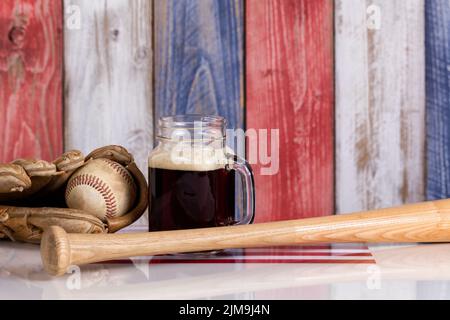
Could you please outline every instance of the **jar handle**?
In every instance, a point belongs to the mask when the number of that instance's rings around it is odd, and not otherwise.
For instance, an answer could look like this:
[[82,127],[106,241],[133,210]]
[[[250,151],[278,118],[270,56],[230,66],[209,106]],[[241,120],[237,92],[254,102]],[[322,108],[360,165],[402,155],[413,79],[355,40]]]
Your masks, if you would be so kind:
[[227,154],[228,163],[226,167],[227,170],[234,170],[238,173],[241,178],[242,184],[244,187],[244,208],[242,216],[237,224],[240,225],[250,224],[254,222],[255,214],[255,198],[254,175],[252,169],[249,163],[245,160],[232,154]]

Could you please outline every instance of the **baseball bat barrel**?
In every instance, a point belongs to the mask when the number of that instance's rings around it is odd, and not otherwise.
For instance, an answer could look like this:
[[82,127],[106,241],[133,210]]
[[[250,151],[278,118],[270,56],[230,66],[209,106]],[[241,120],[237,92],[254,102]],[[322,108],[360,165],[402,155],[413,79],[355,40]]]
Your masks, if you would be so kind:
[[450,200],[439,200],[390,208],[343,215],[274,222],[259,224],[160,232],[120,234],[67,234],[61,227],[51,227],[45,231],[41,243],[41,255],[45,269],[52,275],[63,275],[69,266],[105,261],[136,256],[169,254],[237,248],[248,248],[274,246],[358,242],[372,243],[393,242],[450,242]]

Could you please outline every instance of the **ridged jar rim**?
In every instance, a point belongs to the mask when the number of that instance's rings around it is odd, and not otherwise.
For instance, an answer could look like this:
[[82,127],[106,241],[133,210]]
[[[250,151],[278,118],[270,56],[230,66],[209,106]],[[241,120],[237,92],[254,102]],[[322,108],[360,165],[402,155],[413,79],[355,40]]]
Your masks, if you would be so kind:
[[193,129],[195,124],[196,123],[200,123],[205,127],[209,126],[214,127],[226,127],[226,120],[224,117],[213,115],[191,114],[187,114],[185,115],[180,115],[164,116],[160,118],[158,124],[160,128],[180,128]]
[[184,115],[174,115],[161,117],[158,122],[157,138],[162,139],[171,139],[173,133],[183,132],[187,132],[191,133],[193,138],[198,137],[215,140],[218,139],[224,139],[226,136],[226,130],[227,122],[225,118],[220,116],[214,115],[190,114]]

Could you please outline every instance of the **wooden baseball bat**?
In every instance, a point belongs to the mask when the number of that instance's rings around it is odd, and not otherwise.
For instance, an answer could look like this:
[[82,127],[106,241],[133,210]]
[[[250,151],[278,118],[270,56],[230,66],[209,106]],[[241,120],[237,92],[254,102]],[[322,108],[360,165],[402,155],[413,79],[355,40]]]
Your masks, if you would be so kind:
[[351,214],[247,225],[174,231],[121,234],[67,234],[61,227],[51,227],[44,232],[41,244],[41,256],[45,268],[51,275],[63,275],[70,265],[79,265],[136,256],[180,253],[237,248],[246,248],[272,246],[354,242],[450,242],[450,200],[435,201],[401,206],[401,207],[376,210]]

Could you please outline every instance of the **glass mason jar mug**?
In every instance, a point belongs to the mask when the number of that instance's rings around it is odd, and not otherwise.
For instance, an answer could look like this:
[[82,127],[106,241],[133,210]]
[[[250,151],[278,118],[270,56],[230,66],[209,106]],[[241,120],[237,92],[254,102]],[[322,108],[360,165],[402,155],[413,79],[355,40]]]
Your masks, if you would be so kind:
[[[254,218],[255,202],[254,182],[253,175],[250,165],[244,160],[237,157],[226,145],[226,119],[216,116],[190,115],[179,115],[160,118],[157,139],[158,145],[151,153],[149,157],[150,208],[149,217],[149,231],[160,231],[211,227],[253,223]],[[236,200],[241,198],[237,193],[236,175],[241,178],[244,205],[239,218],[235,212]]]

